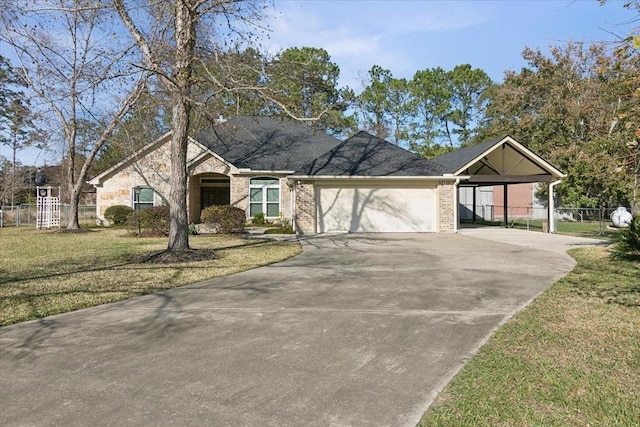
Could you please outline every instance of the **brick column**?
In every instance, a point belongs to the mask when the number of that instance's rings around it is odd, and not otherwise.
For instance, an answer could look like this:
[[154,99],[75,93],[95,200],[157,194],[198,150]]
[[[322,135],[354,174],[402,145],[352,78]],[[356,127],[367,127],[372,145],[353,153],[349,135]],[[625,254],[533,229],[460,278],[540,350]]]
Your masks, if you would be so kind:
[[298,234],[312,234],[316,233],[316,217],[315,194],[314,187],[311,181],[303,181],[296,184],[295,213],[295,226]]
[[454,206],[455,196],[454,198],[455,186],[453,183],[446,181],[440,181],[438,187],[439,209],[439,232],[455,231],[455,212],[456,206]]

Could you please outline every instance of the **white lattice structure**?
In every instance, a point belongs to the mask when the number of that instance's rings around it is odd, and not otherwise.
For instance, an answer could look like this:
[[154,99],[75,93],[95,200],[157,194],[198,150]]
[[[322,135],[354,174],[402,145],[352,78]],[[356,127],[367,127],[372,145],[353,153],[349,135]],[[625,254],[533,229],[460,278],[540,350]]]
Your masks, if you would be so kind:
[[38,229],[55,227],[60,228],[60,190],[58,187],[58,196],[53,196],[53,187],[37,187],[36,191],[37,199],[37,211],[36,228]]

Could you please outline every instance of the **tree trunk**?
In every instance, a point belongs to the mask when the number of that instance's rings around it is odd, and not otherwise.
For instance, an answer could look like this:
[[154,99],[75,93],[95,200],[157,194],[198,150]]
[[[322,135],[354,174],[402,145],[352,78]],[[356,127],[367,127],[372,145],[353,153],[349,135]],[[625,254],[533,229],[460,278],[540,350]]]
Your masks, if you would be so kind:
[[71,188],[69,204],[68,223],[66,228],[69,230],[76,230],[80,229],[79,221],[78,216],[78,208],[79,204],[82,185],[81,181],[72,186]]
[[172,127],[173,131],[171,145],[171,165],[172,177],[169,197],[170,211],[170,225],[168,247],[168,251],[185,251],[189,249],[188,230],[187,199],[187,184],[188,176],[186,166],[187,162],[186,157],[187,152],[189,119],[189,107],[187,103],[183,102],[175,102],[173,108]]
[[164,81],[172,97],[172,129],[171,154],[172,174],[169,198],[170,208],[170,225],[168,247],[168,251],[185,251],[189,249],[188,219],[187,206],[187,186],[188,182],[187,163],[187,153],[189,124],[189,117],[191,106],[190,98],[193,56],[196,37],[196,14],[194,5],[185,1],[176,1],[175,6],[175,43],[175,63],[172,82]]

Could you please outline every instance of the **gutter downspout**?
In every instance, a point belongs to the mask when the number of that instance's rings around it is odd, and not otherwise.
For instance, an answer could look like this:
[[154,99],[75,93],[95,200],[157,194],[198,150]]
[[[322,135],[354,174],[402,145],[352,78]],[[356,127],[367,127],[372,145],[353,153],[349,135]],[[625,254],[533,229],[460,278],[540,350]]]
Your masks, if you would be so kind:
[[557,180],[549,183],[548,194],[548,222],[549,226],[548,229],[548,233],[555,233],[556,231],[554,216],[555,205],[554,204],[554,197],[553,188],[558,184],[562,182],[562,180]]
[[459,188],[458,186],[460,182],[460,178],[457,178],[454,184],[454,204],[453,208],[454,224],[454,233],[458,232],[458,216],[459,207],[458,198]]
[[291,224],[295,235],[296,234],[297,236],[296,218],[297,220],[296,213],[296,182],[294,179],[292,182],[291,210]]

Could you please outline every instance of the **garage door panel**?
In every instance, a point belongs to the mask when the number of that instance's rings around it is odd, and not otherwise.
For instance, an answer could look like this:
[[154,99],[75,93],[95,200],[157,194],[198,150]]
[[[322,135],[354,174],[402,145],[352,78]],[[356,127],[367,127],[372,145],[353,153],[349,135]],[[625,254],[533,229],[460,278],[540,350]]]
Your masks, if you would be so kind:
[[375,188],[343,187],[325,188],[321,187],[318,191],[318,232],[433,232],[437,231],[436,211],[437,193],[435,188]]

